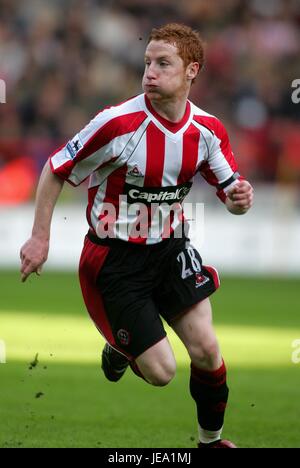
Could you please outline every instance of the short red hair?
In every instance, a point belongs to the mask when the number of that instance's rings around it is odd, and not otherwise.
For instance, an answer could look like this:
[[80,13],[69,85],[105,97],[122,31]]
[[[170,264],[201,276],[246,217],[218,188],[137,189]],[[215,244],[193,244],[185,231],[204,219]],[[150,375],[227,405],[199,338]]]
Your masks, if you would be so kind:
[[183,24],[175,23],[170,23],[158,28],[153,28],[149,37],[148,44],[152,41],[159,41],[159,40],[176,45],[178,50],[179,55],[183,60],[186,67],[192,62],[199,62],[199,71],[203,68],[204,62],[204,43],[198,32]]

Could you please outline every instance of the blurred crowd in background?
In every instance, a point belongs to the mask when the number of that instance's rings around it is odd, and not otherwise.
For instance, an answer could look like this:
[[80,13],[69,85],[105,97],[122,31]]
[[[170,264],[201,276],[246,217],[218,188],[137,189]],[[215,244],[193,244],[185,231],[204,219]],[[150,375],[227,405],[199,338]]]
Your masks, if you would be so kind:
[[0,104],[0,203],[18,203],[32,198],[38,176],[49,154],[78,132],[102,107],[115,104],[141,92],[141,79],[143,72],[143,56],[148,34],[152,28],[173,21],[186,23],[199,31],[206,42],[206,67],[192,88],[191,100],[206,111],[219,117],[227,128],[240,169],[253,183],[290,184],[300,187],[300,105],[292,102],[292,81],[300,77],[300,0],[123,0],[116,1],[102,0],[0,0],[0,79],[5,81],[7,88],[6,104]]

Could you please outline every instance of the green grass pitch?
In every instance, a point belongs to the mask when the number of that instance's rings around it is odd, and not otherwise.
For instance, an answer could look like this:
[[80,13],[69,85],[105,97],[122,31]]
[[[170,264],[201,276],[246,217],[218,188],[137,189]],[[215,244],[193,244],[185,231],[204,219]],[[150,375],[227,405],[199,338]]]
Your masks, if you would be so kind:
[[[6,364],[0,364],[0,447],[115,447],[190,448],[195,447],[197,436],[195,408],[188,391],[189,365],[187,354],[178,339],[168,330],[178,362],[177,375],[169,385],[163,388],[151,387],[137,377],[129,370],[118,384],[106,382],[100,370],[100,358],[103,341],[86,314],[75,273],[59,273],[45,272],[40,278],[32,277],[24,284],[20,283],[18,272],[1,272],[0,338],[6,345]],[[212,297],[215,326],[228,369],[228,378],[231,391],[223,435],[242,447],[300,447],[299,422],[299,387],[300,363],[292,363],[293,341],[300,338],[299,279],[224,278],[221,289]],[[30,370],[30,364],[38,352],[38,364]]]

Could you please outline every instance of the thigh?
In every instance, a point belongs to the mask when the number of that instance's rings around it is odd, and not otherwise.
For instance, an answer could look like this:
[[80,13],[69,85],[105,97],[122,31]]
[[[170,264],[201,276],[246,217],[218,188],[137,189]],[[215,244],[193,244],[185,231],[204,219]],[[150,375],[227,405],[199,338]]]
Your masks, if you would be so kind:
[[212,313],[209,299],[208,298],[192,306],[184,311],[185,312],[172,323],[172,327],[185,346],[190,356],[192,362],[195,366],[209,370],[214,370],[220,368],[222,361],[221,354],[219,346],[212,323]]
[[161,315],[169,324],[186,309],[202,301],[214,293],[219,286],[219,280],[217,270],[210,266],[206,266],[202,264],[202,259],[198,251],[186,240],[181,246],[174,249],[169,256],[167,263],[168,268],[167,273],[156,292],[156,296]]
[[109,323],[114,341],[113,345],[131,359],[135,359],[155,344],[162,340],[166,335],[157,306],[152,298],[153,280],[153,272],[147,266],[147,251],[125,246],[123,250],[115,250],[110,252],[98,276],[97,285],[102,298],[107,319]]
[[182,314],[172,321],[172,327],[187,348],[189,348],[195,345],[203,344],[215,336],[215,335],[212,323],[212,311],[210,301],[208,298],[182,311]]

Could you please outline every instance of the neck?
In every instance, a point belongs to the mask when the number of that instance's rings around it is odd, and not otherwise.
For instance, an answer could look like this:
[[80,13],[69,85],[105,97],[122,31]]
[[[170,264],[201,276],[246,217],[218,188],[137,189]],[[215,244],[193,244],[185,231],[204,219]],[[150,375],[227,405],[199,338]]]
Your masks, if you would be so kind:
[[162,117],[172,122],[176,123],[181,121],[184,116],[186,110],[187,98],[182,99],[178,99],[174,101],[172,100],[150,100],[151,104],[156,112]]

